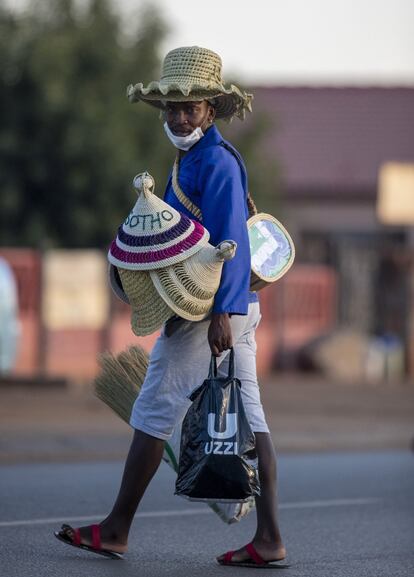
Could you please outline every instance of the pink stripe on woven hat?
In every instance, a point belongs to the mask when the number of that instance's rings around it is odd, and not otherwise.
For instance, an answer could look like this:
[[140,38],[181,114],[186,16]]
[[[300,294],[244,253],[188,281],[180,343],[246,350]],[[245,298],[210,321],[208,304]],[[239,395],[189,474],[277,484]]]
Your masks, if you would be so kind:
[[138,199],[132,210],[125,221],[118,230],[117,236],[111,244],[108,254],[108,259],[111,264],[129,270],[152,270],[180,262],[199,251],[208,243],[209,233],[202,225],[188,218],[160,199],[153,193],[155,184],[152,176],[146,172],[135,176],[133,183],[137,191]]
[[182,215],[186,221],[185,226],[178,229],[176,224],[173,228],[171,232],[164,233],[143,237],[134,237],[126,236],[123,230],[118,230],[118,234],[115,240],[117,247],[128,253],[147,253],[153,249],[153,247],[159,247],[161,251],[168,249],[188,239],[193,239],[196,222]]
[[185,239],[165,249],[157,250],[148,250],[145,252],[128,252],[120,248],[114,240],[112,243],[110,251],[113,259],[119,261],[115,264],[124,268],[136,270],[136,264],[157,264],[162,261],[164,267],[177,262],[177,256],[184,254],[187,258],[202,248],[197,245],[197,241],[201,240],[205,235],[205,229],[201,224],[194,222],[195,226],[192,234]]

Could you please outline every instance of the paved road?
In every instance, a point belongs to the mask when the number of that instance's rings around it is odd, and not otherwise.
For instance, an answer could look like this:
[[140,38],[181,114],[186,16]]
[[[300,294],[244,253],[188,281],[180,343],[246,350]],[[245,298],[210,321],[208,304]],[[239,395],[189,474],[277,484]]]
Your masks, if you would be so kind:
[[[254,514],[236,525],[227,526],[203,505],[189,503],[173,495],[174,474],[163,464],[147,494],[134,524],[130,539],[130,551],[124,561],[112,561],[65,546],[53,538],[52,532],[62,521],[83,522],[98,519],[108,510],[118,486],[122,466],[121,462],[92,463],[8,465],[0,467],[0,577],[74,577],[83,576],[152,577],[175,576],[201,577],[248,574],[248,569],[219,567],[214,561],[215,554],[248,542],[254,527]],[[414,454],[404,451],[389,452],[283,455],[279,459],[280,482],[281,522],[292,565],[289,569],[269,571],[291,577],[411,577],[414,573],[414,523],[413,514],[414,492]]]

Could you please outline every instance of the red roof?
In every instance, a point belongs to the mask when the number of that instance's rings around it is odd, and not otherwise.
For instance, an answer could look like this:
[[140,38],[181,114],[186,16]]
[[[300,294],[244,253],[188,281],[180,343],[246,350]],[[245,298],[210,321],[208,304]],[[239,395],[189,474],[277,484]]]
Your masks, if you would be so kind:
[[[270,154],[275,156],[281,165],[286,189],[292,193],[305,191],[371,193],[375,192],[378,169],[384,161],[414,161],[414,88],[387,88],[281,87],[259,87],[254,90],[254,112],[262,111],[274,118],[274,127],[267,138]],[[247,122],[254,122],[254,115]]]

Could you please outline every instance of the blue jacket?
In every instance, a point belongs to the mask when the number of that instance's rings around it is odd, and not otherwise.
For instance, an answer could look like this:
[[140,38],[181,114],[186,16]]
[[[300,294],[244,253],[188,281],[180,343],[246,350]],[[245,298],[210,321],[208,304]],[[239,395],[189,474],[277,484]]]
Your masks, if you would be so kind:
[[[200,208],[202,215],[202,224],[210,232],[210,243],[216,245],[224,240],[230,239],[237,242],[236,256],[230,261],[224,263],[220,285],[215,297],[213,312],[246,315],[248,310],[248,303],[258,301],[256,293],[249,293],[251,263],[249,243],[246,221],[248,217],[247,198],[247,175],[245,166],[238,152],[224,140],[217,128],[213,125],[199,142],[192,147],[180,161],[179,178],[180,187],[193,203]],[[179,201],[175,195],[172,186],[172,180],[170,175],[164,198],[167,203],[191,218],[197,220]],[[232,153],[225,147],[231,147]]]

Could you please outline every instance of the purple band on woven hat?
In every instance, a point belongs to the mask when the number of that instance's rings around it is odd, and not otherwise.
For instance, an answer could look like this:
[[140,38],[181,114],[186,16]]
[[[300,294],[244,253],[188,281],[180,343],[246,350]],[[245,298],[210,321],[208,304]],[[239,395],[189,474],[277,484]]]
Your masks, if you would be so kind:
[[133,247],[153,246],[166,243],[172,241],[186,232],[191,226],[193,220],[182,214],[179,222],[166,231],[161,233],[145,236],[136,236],[126,233],[121,225],[118,230],[118,239],[124,244]]
[[163,261],[176,256],[191,248],[199,242],[203,237],[205,233],[204,227],[200,224],[194,221],[195,227],[193,231],[188,237],[169,248],[155,251],[148,251],[140,253],[132,252],[128,252],[123,250],[117,246],[116,241],[112,242],[110,250],[111,255],[121,262],[132,264],[146,264]]

